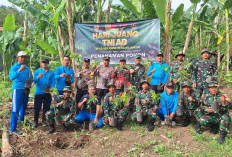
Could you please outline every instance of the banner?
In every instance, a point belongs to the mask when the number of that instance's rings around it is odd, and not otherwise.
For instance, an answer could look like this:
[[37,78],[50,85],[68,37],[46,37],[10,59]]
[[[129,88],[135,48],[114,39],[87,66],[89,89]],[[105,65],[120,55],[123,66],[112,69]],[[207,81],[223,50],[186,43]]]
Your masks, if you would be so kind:
[[80,23],[75,24],[75,52],[82,54],[82,58],[88,58],[92,60],[101,59],[106,56],[112,57],[111,58],[110,64],[119,64],[119,59],[123,57],[127,59],[127,64],[131,64],[134,63],[134,57],[139,54],[141,55],[143,60],[150,59],[154,59],[160,50],[160,19],[153,19],[151,20],[139,21],[118,23],[104,24],[94,23],[96,24],[78,24]]

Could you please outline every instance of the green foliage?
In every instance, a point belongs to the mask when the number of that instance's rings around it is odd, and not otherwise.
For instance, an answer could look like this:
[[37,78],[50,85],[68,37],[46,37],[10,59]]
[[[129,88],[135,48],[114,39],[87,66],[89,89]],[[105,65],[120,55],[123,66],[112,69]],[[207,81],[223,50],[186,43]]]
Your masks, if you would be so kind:
[[151,96],[154,101],[157,102],[158,102],[160,98],[160,94],[156,94],[155,92],[151,92],[152,96]]
[[92,107],[90,107],[92,103],[96,104],[98,101],[97,95],[90,95],[90,99],[87,101],[88,107],[86,108],[90,109]]
[[130,91],[130,96],[131,98],[135,98],[138,93],[138,91],[136,87],[137,86],[135,86],[131,84],[128,88],[127,90]]
[[55,88],[51,88],[51,94],[53,98],[58,96],[59,94],[58,90],[54,87]]
[[7,31],[10,32],[15,31],[15,18],[13,14],[10,14],[6,17],[5,22],[3,26],[3,32]]
[[1,81],[0,86],[0,102],[2,103],[6,103],[11,101],[12,99],[12,95],[11,82],[7,82]]
[[96,68],[99,64],[100,66],[101,60],[102,59],[95,59],[97,60],[93,60],[91,63],[91,68]]
[[49,54],[54,54],[58,55],[59,54],[51,45],[44,41],[37,41],[37,45],[43,50],[45,51]]

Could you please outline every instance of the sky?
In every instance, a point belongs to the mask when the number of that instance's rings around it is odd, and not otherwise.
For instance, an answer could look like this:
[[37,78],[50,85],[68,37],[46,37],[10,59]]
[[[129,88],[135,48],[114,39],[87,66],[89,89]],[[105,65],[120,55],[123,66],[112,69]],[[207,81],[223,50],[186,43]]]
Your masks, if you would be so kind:
[[[170,7],[175,10],[182,2],[184,5],[184,10],[187,10],[191,5],[191,4],[190,0],[172,0],[172,6]],[[9,0],[0,0],[0,5],[12,6],[11,5],[13,4],[7,1]],[[121,4],[120,0],[113,0],[113,4]],[[104,7],[102,8],[107,8],[108,1],[106,1]],[[21,8],[16,7],[19,9]]]

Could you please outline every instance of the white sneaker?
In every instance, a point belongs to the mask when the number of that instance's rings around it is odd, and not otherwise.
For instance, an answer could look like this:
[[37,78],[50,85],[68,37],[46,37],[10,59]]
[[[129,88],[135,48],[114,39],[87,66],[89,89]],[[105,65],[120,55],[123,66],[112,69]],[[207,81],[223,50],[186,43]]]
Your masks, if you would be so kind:
[[165,125],[165,121],[161,121],[161,124],[164,125]]
[[174,121],[172,121],[172,126],[175,126],[176,124],[176,122]]

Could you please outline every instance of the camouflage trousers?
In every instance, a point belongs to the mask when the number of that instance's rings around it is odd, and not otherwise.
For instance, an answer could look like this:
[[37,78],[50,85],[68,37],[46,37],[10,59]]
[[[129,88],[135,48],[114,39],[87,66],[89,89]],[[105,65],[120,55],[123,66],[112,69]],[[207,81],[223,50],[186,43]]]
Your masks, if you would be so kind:
[[196,91],[196,99],[200,102],[201,101],[201,97],[204,92],[205,94],[209,93],[208,87],[204,88],[200,86],[197,86],[195,93]]
[[[111,117],[112,119],[113,117],[116,118],[122,122],[126,119],[129,111],[128,108],[124,107],[124,108],[118,111],[115,111],[111,114],[113,114]],[[107,116],[104,116],[102,119],[103,124],[105,125],[109,125],[109,120]]]
[[60,115],[59,112],[54,113],[56,112],[54,111],[48,111],[46,114],[46,118],[48,125],[55,124],[55,119],[58,119],[59,121],[67,126],[76,124],[75,118],[74,114],[70,113],[64,115]]
[[156,118],[157,116],[158,111],[158,107],[156,106],[155,106],[152,108],[141,108],[141,106],[136,106],[136,112],[135,112],[131,115],[131,119],[134,121],[138,120],[137,119],[137,115],[138,113],[142,113],[143,118],[144,117],[147,117],[148,116],[152,118]]
[[204,113],[203,109],[199,108],[198,108],[195,113],[196,113],[196,118],[199,123],[203,126],[209,126],[214,124],[218,125],[219,123],[219,129],[220,131],[229,132],[230,128],[231,120],[231,118],[229,114],[225,114],[221,115],[217,113],[213,113],[207,114]]
[[192,117],[195,117],[195,113],[194,115],[195,111],[195,108],[191,109],[188,109],[184,108],[183,111],[183,117],[182,115],[183,119],[184,119]]

